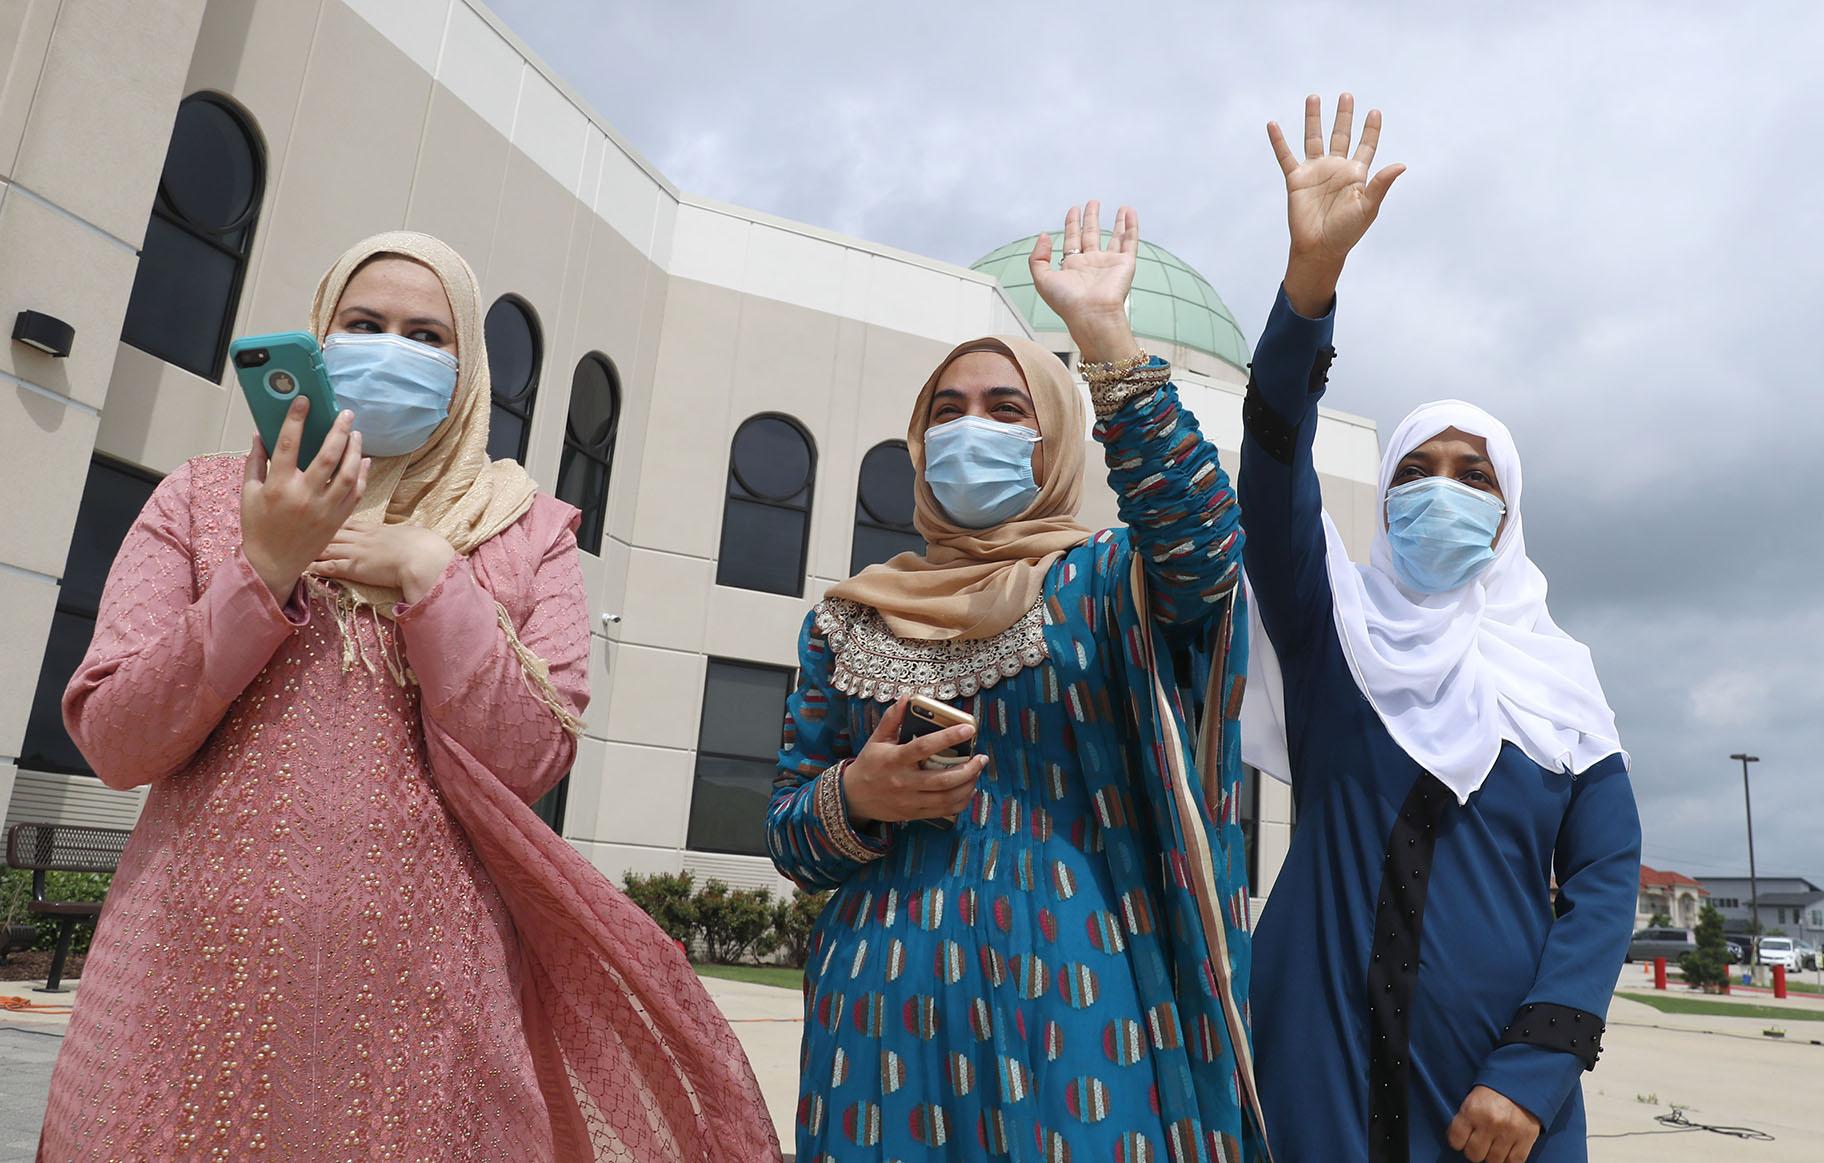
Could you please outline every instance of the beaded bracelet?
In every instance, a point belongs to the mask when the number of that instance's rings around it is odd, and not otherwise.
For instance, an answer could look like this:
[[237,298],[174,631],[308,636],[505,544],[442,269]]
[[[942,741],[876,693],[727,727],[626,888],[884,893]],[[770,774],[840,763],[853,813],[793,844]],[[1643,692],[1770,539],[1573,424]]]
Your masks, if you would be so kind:
[[826,770],[818,778],[815,794],[814,810],[838,856],[857,862],[869,862],[883,854],[872,849],[863,842],[850,821],[842,788],[842,778],[851,760],[845,759]]

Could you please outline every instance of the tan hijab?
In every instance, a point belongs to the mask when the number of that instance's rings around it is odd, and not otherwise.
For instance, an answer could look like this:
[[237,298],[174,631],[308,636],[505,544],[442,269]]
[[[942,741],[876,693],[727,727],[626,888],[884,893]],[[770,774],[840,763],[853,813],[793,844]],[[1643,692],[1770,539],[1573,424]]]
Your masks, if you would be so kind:
[[[961,343],[930,374],[914,404],[907,440],[915,475],[915,526],[929,545],[925,556],[906,552],[863,571],[828,593],[875,608],[897,637],[918,640],[975,640],[993,637],[1013,625],[1037,604],[1049,569],[1065,552],[1087,541],[1092,532],[1075,519],[1080,500],[1086,426],[1081,396],[1059,359],[1044,347],[1028,339],[988,337]],[[924,478],[924,434],[933,396],[943,371],[962,354],[989,350],[1007,356],[1018,366],[1035,405],[1044,452],[1044,474],[1039,495],[1019,517],[987,529],[970,529],[950,523]]]
[[[379,256],[399,256],[421,263],[439,276],[455,323],[458,373],[449,415],[421,448],[407,455],[375,459],[370,467],[367,489],[353,516],[393,524],[414,524],[436,531],[464,557],[514,523],[532,507],[537,485],[517,461],[490,461],[487,450],[492,395],[478,282],[465,260],[443,241],[423,233],[400,231],[375,235],[348,249],[320,281],[312,304],[310,326],[319,343],[326,338],[348,282],[365,262]],[[343,638],[345,667],[358,661],[373,671],[356,624],[363,610],[390,620],[403,597],[401,591],[311,577],[307,584],[332,606]],[[497,620],[535,692],[570,733],[579,734],[583,725],[551,685],[548,664],[521,643],[507,610],[496,601]],[[382,634],[382,662],[401,685],[414,680],[403,660],[387,654]]]
[[[319,282],[311,310],[310,328],[320,342],[326,337],[347,284],[361,265],[378,256],[397,255],[423,264],[440,278],[453,314],[459,370],[449,415],[423,447],[408,455],[375,459],[370,468],[367,489],[354,516],[394,524],[417,524],[441,534],[459,554],[467,554],[514,523],[530,509],[537,485],[516,461],[490,461],[487,453],[491,392],[479,289],[474,273],[459,254],[439,239],[421,233],[401,231],[375,235],[348,249]],[[346,585],[357,601],[388,617],[402,597],[399,591]]]

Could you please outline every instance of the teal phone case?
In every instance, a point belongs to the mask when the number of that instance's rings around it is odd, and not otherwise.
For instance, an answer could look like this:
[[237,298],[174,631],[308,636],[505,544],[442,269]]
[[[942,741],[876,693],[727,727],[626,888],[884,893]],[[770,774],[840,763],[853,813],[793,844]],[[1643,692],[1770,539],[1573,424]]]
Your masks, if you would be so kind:
[[299,451],[299,469],[308,467],[330,432],[338,410],[315,336],[299,331],[242,337],[230,343],[230,358],[267,453],[274,448],[291,404],[301,395],[310,403]]

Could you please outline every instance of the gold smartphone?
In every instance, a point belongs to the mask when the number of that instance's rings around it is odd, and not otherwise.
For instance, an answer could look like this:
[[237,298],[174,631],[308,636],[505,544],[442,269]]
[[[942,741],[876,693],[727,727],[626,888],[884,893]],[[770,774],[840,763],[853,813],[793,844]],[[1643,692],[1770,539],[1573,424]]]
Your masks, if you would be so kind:
[[[976,726],[974,717],[943,702],[924,696],[911,696],[900,731],[899,741],[903,745],[917,738],[963,725]],[[928,758],[919,765],[926,770],[936,771],[952,768],[967,762],[973,757],[975,741],[973,737]],[[949,818],[935,818],[923,822],[939,828],[952,828],[955,820]]]
[[[903,745],[921,737],[964,725],[975,726],[974,717],[943,702],[921,695],[915,695],[910,698],[906,715],[902,723],[899,742]],[[974,754],[974,737],[936,754],[925,762],[933,769],[953,767],[969,760]]]

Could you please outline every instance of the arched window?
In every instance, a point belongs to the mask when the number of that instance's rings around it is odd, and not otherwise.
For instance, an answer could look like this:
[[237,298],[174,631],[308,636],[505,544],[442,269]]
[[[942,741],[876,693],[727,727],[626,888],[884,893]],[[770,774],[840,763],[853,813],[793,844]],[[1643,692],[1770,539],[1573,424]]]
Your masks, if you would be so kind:
[[923,552],[927,544],[913,526],[914,502],[914,474],[906,444],[901,441],[888,441],[875,446],[863,458],[859,475],[850,573],[859,573],[865,566],[883,562],[902,551]]
[[243,114],[223,99],[210,94],[195,94],[180,104],[146,232],[121,336],[124,341],[160,359],[211,380],[219,379],[236,313],[263,188],[264,161],[258,138]]
[[542,338],[534,311],[523,299],[511,294],[499,297],[486,314],[484,327],[492,391],[492,408],[488,449],[490,458],[525,461],[542,357]]
[[584,551],[599,553],[603,537],[607,493],[620,411],[620,382],[612,361],[598,352],[590,352],[578,362],[573,376],[564,447],[555,495],[583,512],[577,541]]
[[750,418],[739,427],[732,444],[716,584],[801,597],[805,578],[816,456],[811,438],[796,421],[778,414],[763,414]]

